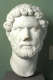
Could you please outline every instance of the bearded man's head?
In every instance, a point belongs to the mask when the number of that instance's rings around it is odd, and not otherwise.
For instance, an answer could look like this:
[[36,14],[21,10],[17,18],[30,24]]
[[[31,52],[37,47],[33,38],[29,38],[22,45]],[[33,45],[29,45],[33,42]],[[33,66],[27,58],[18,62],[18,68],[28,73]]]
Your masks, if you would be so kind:
[[37,53],[38,55],[38,52],[42,49],[43,43],[44,40],[47,32],[48,21],[45,19],[44,15],[40,9],[39,7],[30,5],[31,4],[21,4],[17,6],[11,10],[7,16],[6,21],[4,23],[4,27],[6,31],[6,34],[10,42],[12,49],[12,51],[14,51],[16,55],[22,58],[30,58],[36,55]]

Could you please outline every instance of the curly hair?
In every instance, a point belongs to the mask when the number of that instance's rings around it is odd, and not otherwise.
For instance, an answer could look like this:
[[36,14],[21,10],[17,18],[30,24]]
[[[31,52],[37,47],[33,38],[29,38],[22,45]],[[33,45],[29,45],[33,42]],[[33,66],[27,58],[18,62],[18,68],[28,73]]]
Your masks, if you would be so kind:
[[17,6],[10,11],[7,16],[6,20],[3,25],[6,31],[10,32],[13,26],[13,23],[16,17],[25,16],[33,16],[38,20],[40,24],[43,29],[47,29],[48,23],[48,22],[45,18],[39,7],[35,6],[33,6],[30,4],[21,4]]

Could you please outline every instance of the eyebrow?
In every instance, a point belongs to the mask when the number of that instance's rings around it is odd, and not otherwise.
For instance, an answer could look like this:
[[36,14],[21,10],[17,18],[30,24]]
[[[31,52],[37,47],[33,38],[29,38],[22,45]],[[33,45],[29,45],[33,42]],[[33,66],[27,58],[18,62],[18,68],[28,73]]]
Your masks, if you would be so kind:
[[[24,28],[25,26],[21,26],[16,25],[17,26],[12,27],[15,29],[16,28]],[[30,28],[34,27],[36,26],[26,26]]]

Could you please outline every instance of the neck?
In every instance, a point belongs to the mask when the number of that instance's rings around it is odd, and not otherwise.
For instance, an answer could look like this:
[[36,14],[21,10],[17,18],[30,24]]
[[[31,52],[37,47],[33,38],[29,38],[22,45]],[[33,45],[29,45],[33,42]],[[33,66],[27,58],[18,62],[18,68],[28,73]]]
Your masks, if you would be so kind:
[[27,77],[32,76],[36,70],[37,62],[38,54],[32,58],[28,59],[23,59],[19,57],[13,52],[10,60],[10,64],[12,69],[16,74],[20,76]]

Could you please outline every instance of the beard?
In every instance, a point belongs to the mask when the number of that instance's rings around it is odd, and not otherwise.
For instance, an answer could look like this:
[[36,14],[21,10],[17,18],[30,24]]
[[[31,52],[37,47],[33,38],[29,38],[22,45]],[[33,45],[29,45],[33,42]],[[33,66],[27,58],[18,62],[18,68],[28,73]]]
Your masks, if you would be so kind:
[[37,46],[33,45],[29,46],[25,46],[19,45],[20,46],[15,45],[13,46],[13,50],[17,56],[19,56],[21,58],[27,58],[25,59],[29,58],[33,58],[32,57],[37,55],[35,54],[39,54],[37,53],[42,49],[43,43],[43,42],[39,43],[38,42]]

